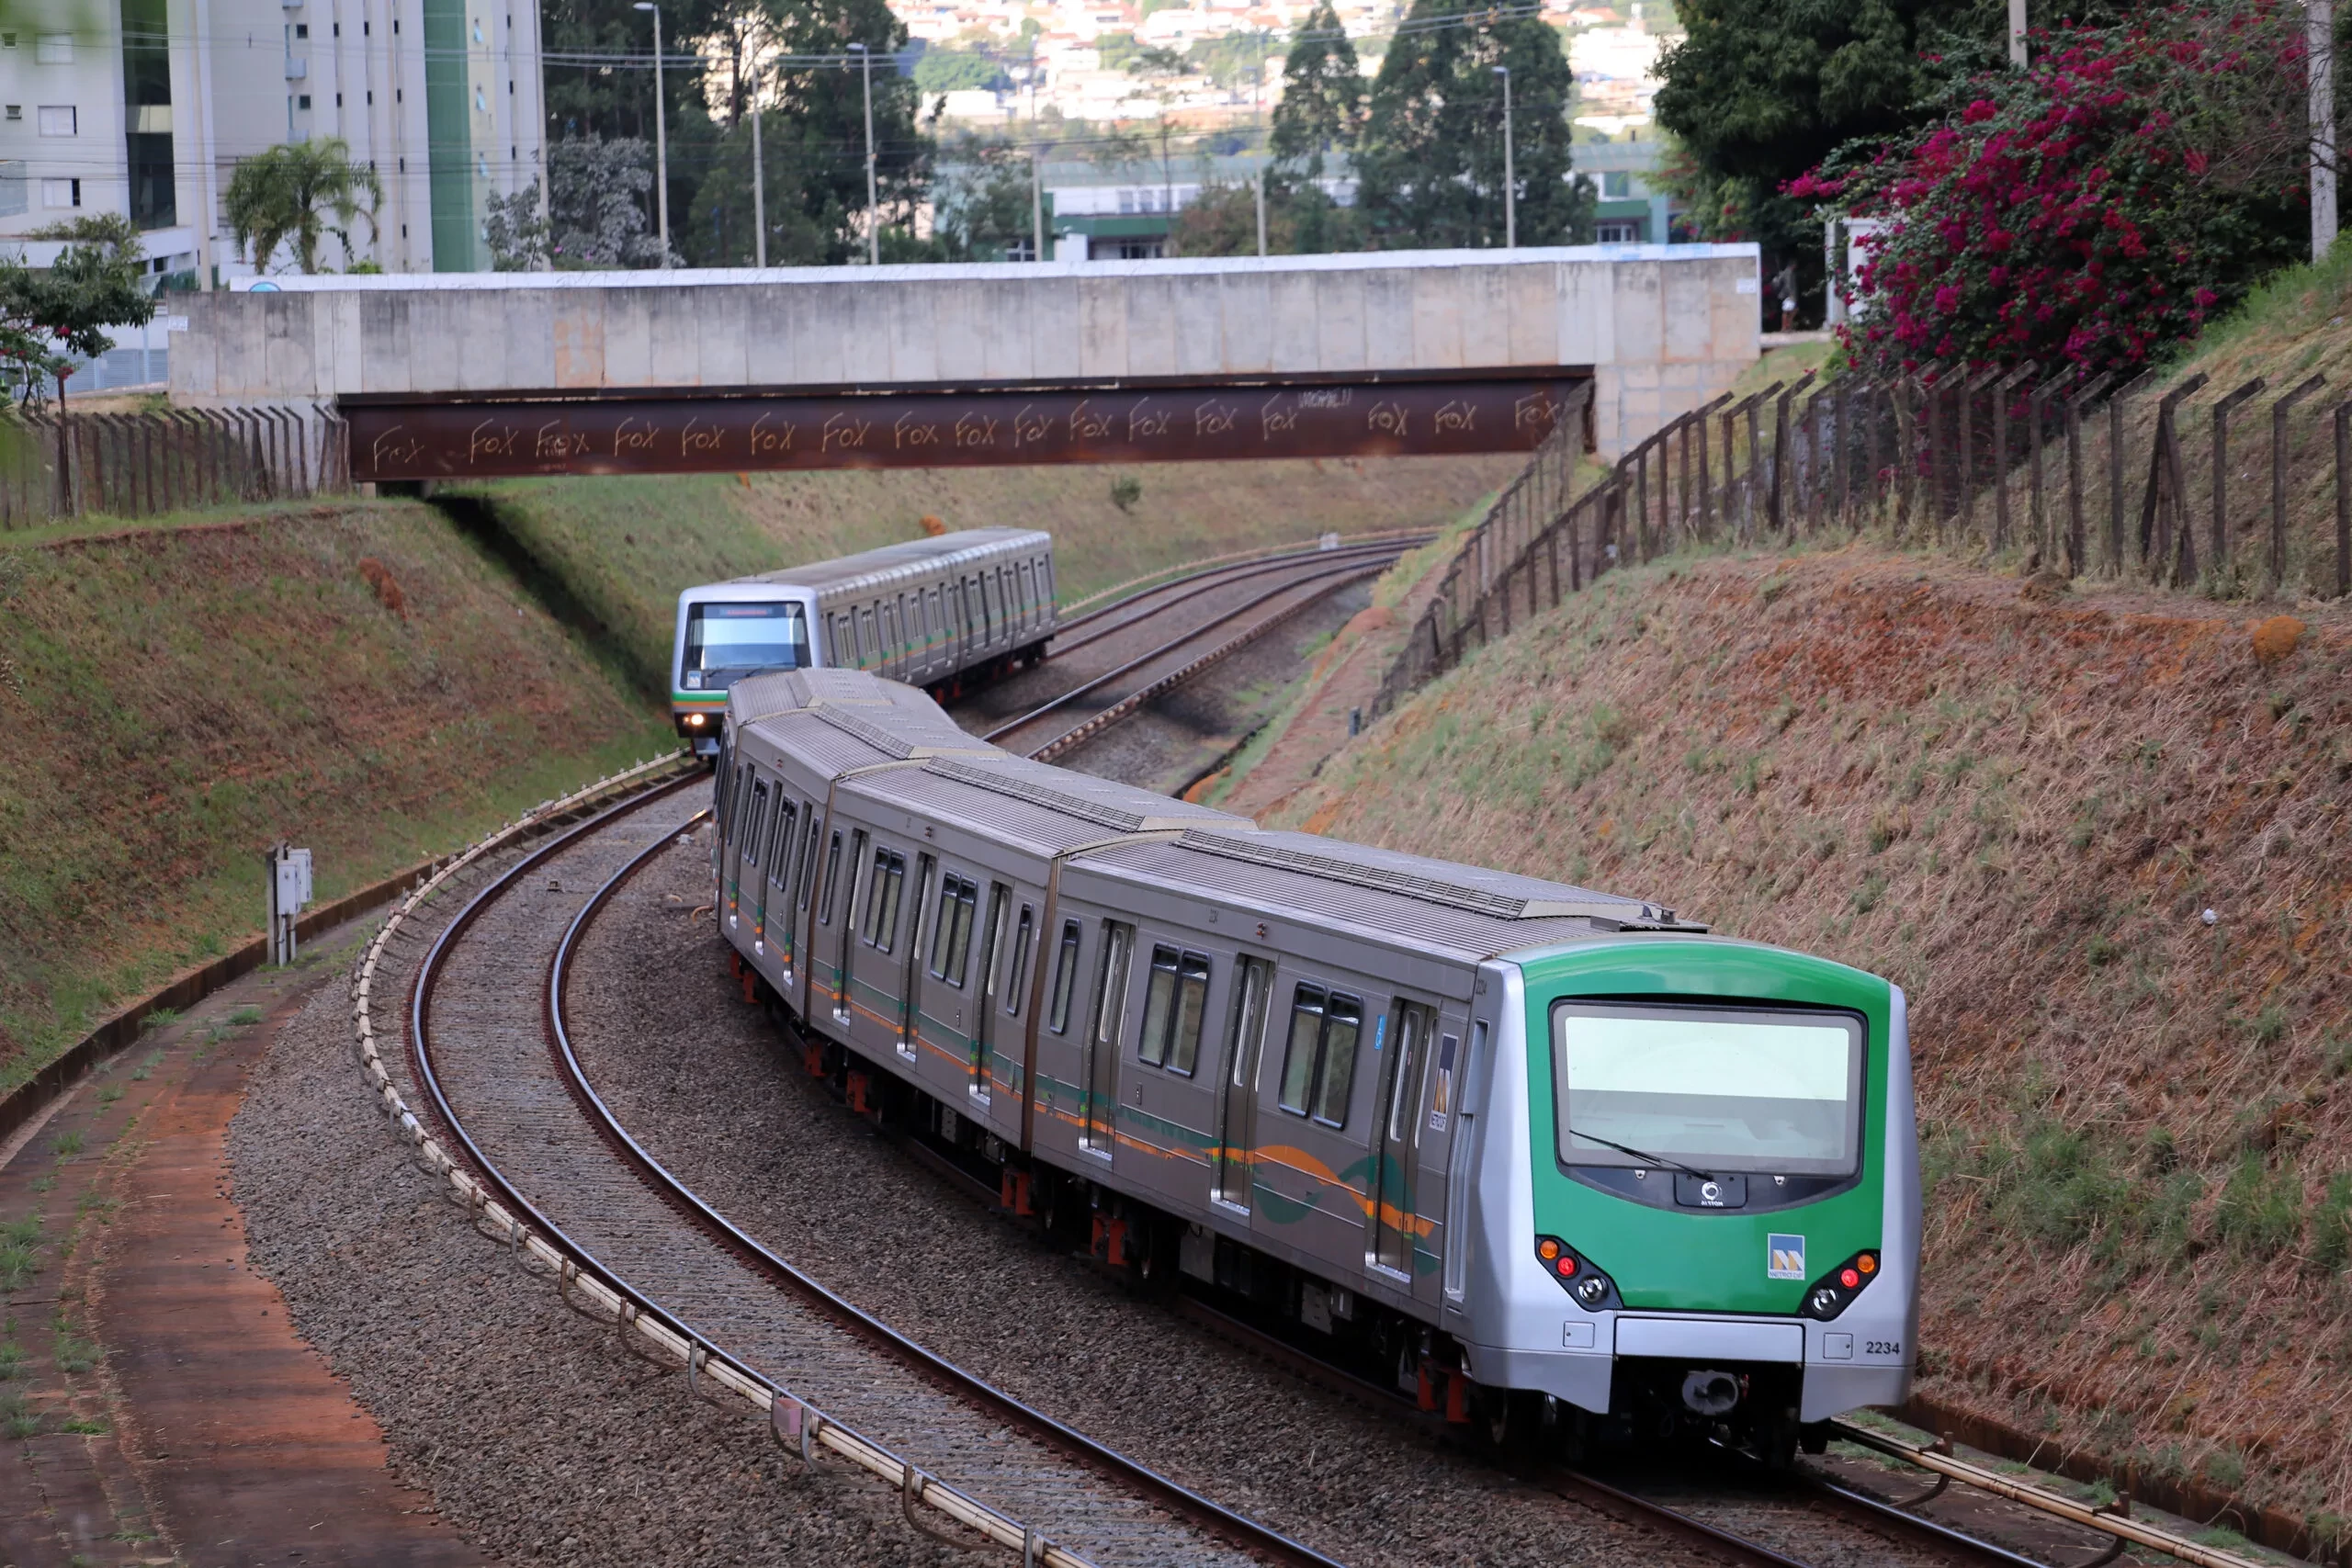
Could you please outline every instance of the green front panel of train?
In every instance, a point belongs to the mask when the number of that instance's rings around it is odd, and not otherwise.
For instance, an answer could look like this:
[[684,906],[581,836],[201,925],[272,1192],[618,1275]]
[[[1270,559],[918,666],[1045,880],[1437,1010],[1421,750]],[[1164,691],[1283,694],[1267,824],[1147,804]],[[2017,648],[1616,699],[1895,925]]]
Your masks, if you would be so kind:
[[[1770,948],[1704,940],[1663,938],[1597,943],[1524,963],[1533,1212],[1537,1235],[1558,1237],[1614,1280],[1625,1309],[1795,1314],[1808,1286],[1860,1250],[1880,1248],[1887,1239],[1883,1216],[1885,1103],[1892,992],[1885,980],[1826,960]],[[1757,1212],[1652,1206],[1597,1190],[1566,1175],[1559,1162],[1552,1013],[1562,998],[1801,1006],[1859,1015],[1865,1024],[1858,1180],[1818,1201]],[[1773,1264],[1790,1262],[1784,1237],[1802,1236],[1803,1276],[1773,1279]],[[1672,1180],[1670,1172],[1651,1171],[1652,1179]]]

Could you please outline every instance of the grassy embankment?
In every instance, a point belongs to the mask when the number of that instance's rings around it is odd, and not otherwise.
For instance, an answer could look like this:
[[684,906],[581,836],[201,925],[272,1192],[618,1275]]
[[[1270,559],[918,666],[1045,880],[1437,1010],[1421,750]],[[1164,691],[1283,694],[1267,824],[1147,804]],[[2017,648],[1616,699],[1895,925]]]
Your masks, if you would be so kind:
[[258,933],[262,921],[261,848],[281,836],[315,851],[319,897],[328,899],[465,840],[531,803],[673,743],[659,716],[434,511],[416,503],[355,502],[116,526],[97,523],[0,536],[0,1092],[21,1081],[122,999]]
[[1891,976],[1910,992],[1928,1182],[1925,1391],[2159,1473],[2191,1474],[2298,1516],[2352,1515],[2352,850],[2344,834],[2352,795],[2352,617],[2335,611],[2272,663],[2257,659],[2245,617],[2146,595],[2049,606],[2021,600],[2016,582],[1860,547],[1823,557],[1684,559],[1621,573],[1474,659],[1347,749],[1271,815],[1280,824],[1657,897],[1729,933],[1816,951]]
[[[1437,525],[1455,516],[1519,471],[1523,457],[1347,459],[1023,468],[989,468],[500,482],[465,492],[489,502],[501,528],[607,629],[612,645],[648,691],[665,691],[676,594],[686,586],[917,537],[926,514],[951,529],[1009,525],[1042,527],[1056,535],[1058,594],[1065,603],[1153,570],[1227,551],[1310,540],[1327,530],[1351,534]],[[1136,479],[1142,493],[1123,512],[1110,499],[1114,478]]]

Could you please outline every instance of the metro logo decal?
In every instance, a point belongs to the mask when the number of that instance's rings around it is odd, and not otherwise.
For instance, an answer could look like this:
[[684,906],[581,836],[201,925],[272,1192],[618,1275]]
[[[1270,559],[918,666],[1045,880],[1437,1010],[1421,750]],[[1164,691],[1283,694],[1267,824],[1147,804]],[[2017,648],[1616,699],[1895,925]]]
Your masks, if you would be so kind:
[[1805,1268],[1805,1237],[1801,1235],[1770,1234],[1768,1237],[1768,1279],[1803,1280],[1807,1277]]

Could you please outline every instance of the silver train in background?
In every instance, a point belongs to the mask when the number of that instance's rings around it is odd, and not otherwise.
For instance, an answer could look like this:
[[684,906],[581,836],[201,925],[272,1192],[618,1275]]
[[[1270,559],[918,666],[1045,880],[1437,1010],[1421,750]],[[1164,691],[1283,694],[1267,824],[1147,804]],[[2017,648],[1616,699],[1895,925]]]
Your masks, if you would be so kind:
[[732,581],[690,587],[679,594],[671,683],[673,723],[700,756],[715,756],[729,688],[750,675],[809,668],[865,669],[944,696],[1039,660],[1057,626],[1052,536],[1037,530],[992,528],[956,532]]

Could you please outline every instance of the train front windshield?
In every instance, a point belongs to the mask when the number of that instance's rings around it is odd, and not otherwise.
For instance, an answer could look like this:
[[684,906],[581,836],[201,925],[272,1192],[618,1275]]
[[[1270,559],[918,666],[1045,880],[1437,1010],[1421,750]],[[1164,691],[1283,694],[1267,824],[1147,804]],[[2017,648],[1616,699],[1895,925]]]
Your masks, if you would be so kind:
[[1555,1004],[1552,1020],[1559,1159],[1568,1165],[1655,1167],[1676,1164],[1702,1170],[1845,1178],[1858,1169],[1863,1058],[1863,1025],[1844,1013],[1570,1002]]
[[752,673],[802,668],[809,663],[809,639],[803,607],[796,602],[769,603],[705,603],[689,605],[682,673],[683,685],[689,690],[723,690],[736,680]]

